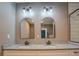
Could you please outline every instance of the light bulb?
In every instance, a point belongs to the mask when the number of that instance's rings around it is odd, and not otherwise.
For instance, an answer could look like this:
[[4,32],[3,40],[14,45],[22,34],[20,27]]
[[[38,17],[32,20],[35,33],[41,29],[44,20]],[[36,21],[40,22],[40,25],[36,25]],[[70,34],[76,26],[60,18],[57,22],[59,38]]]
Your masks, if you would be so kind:
[[50,12],[52,12],[52,9],[50,9]]
[[46,12],[46,9],[44,9],[44,12]]
[[50,7],[50,12],[52,12],[52,7]]
[[45,13],[46,11],[46,7],[43,7],[44,11]]
[[31,9],[29,9],[29,12],[31,12]]
[[24,7],[23,9],[23,13],[25,13],[26,12]]

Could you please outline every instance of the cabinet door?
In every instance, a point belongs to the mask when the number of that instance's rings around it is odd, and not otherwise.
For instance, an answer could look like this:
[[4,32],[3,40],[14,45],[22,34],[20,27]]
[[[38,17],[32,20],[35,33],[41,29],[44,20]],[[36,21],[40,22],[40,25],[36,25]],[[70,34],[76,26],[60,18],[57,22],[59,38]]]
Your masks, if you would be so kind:
[[38,56],[39,51],[29,51],[23,50],[25,51],[21,50],[5,50],[3,54],[5,56]]
[[69,53],[68,50],[44,50],[34,51],[30,51],[24,50],[26,51],[18,50],[20,51],[16,50],[18,51],[14,50],[4,50],[4,55],[7,56],[66,56],[67,55],[68,57]]
[[79,50],[44,50],[34,51],[30,50],[32,51],[22,50],[4,50],[3,55],[6,56],[79,56]]
[[68,56],[69,54],[68,50],[54,50],[50,51],[51,50],[47,51],[39,51],[41,52],[37,55],[46,56]]

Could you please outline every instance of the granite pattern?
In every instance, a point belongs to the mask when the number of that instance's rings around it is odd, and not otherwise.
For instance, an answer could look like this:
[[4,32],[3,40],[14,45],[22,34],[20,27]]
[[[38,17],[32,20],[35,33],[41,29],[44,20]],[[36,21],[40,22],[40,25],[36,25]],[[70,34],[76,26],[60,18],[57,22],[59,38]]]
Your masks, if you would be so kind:
[[4,46],[3,49],[79,49],[79,44],[75,43],[70,43],[72,42],[65,44],[58,44],[46,45],[40,45],[42,44],[37,45],[33,44],[31,45],[32,44],[29,45],[17,44],[12,45],[8,46]]

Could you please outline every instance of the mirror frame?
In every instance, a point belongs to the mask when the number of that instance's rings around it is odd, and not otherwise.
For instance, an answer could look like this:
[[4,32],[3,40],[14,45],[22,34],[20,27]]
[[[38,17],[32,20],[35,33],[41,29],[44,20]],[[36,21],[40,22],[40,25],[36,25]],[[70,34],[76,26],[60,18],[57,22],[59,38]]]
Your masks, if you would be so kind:
[[[20,39],[31,39],[29,38],[21,38],[21,24],[24,20],[27,21],[27,19],[33,20],[30,18],[25,18],[21,20],[19,24],[20,26],[19,25],[20,31]],[[34,30],[34,37],[33,40],[35,37],[35,27]]]
[[[46,19],[44,18],[48,18],[52,19],[53,23],[52,26],[53,24],[53,37],[52,38],[48,38],[47,39],[51,39],[56,37],[56,25],[54,24],[56,24],[54,19],[52,17],[45,17],[40,21],[44,21]],[[41,24],[41,30],[42,30],[42,22]],[[46,39],[46,38],[40,38],[42,39]],[[41,32],[41,31],[40,31],[40,32]]]

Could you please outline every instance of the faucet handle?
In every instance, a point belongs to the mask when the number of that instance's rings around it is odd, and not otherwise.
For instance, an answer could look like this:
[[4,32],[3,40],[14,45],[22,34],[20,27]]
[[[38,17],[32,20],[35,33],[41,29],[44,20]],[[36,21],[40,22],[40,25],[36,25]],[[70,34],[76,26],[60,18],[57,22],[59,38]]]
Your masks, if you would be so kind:
[[25,41],[25,45],[29,45],[29,42],[27,41]]
[[52,42],[48,40],[46,43],[48,45],[52,44],[50,43]]

